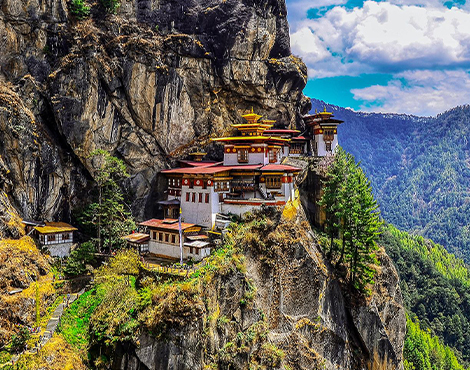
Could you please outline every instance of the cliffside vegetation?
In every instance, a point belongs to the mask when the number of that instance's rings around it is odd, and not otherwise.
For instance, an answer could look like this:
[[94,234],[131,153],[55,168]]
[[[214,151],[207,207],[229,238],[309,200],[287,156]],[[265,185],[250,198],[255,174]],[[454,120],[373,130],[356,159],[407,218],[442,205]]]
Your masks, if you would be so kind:
[[403,115],[374,113],[370,114],[359,113],[313,100],[314,108],[327,109],[334,112],[335,117],[346,121],[339,126],[338,133],[339,140],[344,149],[355,156],[372,182],[374,193],[381,207],[384,219],[401,229],[417,233],[444,245],[446,249],[470,263],[470,207],[468,185],[470,174],[470,106],[457,107],[435,117],[418,117]]
[[[109,367],[115,357],[118,346],[133,344],[137,346],[140,335],[145,332],[156,338],[169,339],[173,331],[203,320],[204,336],[210,336],[212,331],[230,324],[230,319],[220,315],[218,305],[214,306],[214,285],[221,276],[245,272],[244,259],[238,247],[242,235],[246,235],[242,230],[249,226],[243,225],[234,225],[223,248],[206,259],[204,266],[185,279],[152,273],[143,266],[138,255],[132,250],[121,250],[108,264],[97,271],[94,288],[80,297],[64,315],[59,330],[61,334],[74,348],[80,352],[83,359],[91,358],[91,364],[98,369]],[[217,363],[230,364],[238,355],[251,353],[250,363],[265,362],[275,367],[285,355],[274,346],[266,343],[266,332],[264,318],[257,325],[239,332],[235,341],[226,343],[223,347],[210,355],[212,362],[207,364],[208,368],[217,367]],[[237,304],[242,308],[251,305],[256,289],[250,281],[244,278],[245,292]],[[257,349],[252,348],[258,343]]]
[[[470,364],[470,273],[463,261],[450,254],[441,246],[427,239],[400,231],[388,224],[382,234],[380,243],[384,245],[389,255],[395,263],[401,280],[400,284],[405,305],[412,320],[419,320],[419,327],[408,320],[410,335],[417,336],[406,340],[411,341],[418,340],[433,343],[438,339],[431,339],[432,336],[439,337],[442,343],[451,347],[461,363],[467,366]],[[412,347],[408,344],[408,352],[415,348],[418,353],[424,351],[424,347]],[[429,369],[423,365],[415,364],[415,369]],[[408,357],[409,362],[415,361]],[[426,355],[430,355],[429,350]]]
[[[29,329],[38,325],[37,316],[43,316],[49,303],[52,303],[55,298],[55,290],[52,280],[51,268],[49,259],[40,252],[30,237],[24,237],[18,240],[4,239],[0,241],[0,318],[0,348],[8,348],[11,352],[20,351],[24,348],[29,335]],[[10,296],[9,292],[16,292]],[[36,305],[37,297],[39,300]],[[14,338],[18,339],[12,342]]]
[[[366,292],[370,294],[369,284],[373,284],[378,262],[375,252],[379,249],[376,242],[380,233],[381,222],[377,203],[373,198],[370,182],[351,154],[345,152],[342,148],[338,146],[334,158],[326,157],[320,166],[325,168],[326,180],[323,181],[323,193],[319,204],[324,207],[326,216],[325,229],[329,236],[329,245],[325,252],[330,260],[334,262],[336,267],[348,266],[348,279],[351,285],[360,292]],[[338,235],[339,239],[335,240]]]
[[120,186],[123,180],[129,177],[125,163],[120,159],[103,150],[95,150],[90,154],[90,158],[93,164],[94,178],[96,186],[96,193],[95,198],[77,217],[83,231],[94,238],[89,242],[94,245],[97,251],[105,250],[110,253],[116,248],[118,249],[126,246],[126,242],[120,238],[130,233],[136,226],[129,207],[125,202],[124,196]]
[[[379,349],[376,331],[366,339],[368,351],[374,351],[392,368],[399,363],[401,354],[400,339],[401,297],[387,298],[382,292],[396,289],[397,277],[379,274],[380,286],[375,288],[370,307],[363,300],[355,305],[354,318],[346,319],[344,300],[341,291],[343,284],[331,279],[327,281],[328,269],[323,263],[309,224],[294,212],[296,205],[290,204],[287,218],[273,208],[264,210],[232,224],[221,247],[214,251],[197,270],[187,275],[168,274],[147,269],[136,252],[122,249],[107,264],[96,271],[93,287],[72,304],[62,317],[59,334],[87,366],[98,369],[117,368],[136,369],[140,366],[152,367],[157,361],[166,370],[172,363],[185,368],[222,369],[272,369],[283,368],[295,370],[310,368],[354,368],[369,361],[356,338],[346,329],[357,324],[359,332],[372,328],[367,318],[378,320],[377,304],[386,311],[385,316],[398,347],[393,347],[381,337],[386,349]],[[342,317],[350,323],[332,321],[332,317]],[[329,306],[332,301],[337,302],[333,308]]]

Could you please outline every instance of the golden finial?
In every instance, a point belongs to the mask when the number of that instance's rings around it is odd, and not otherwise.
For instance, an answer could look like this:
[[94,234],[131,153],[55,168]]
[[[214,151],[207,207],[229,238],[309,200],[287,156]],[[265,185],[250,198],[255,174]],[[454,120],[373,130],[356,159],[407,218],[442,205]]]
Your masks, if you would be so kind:
[[254,113],[253,106],[251,108],[251,113]]
[[326,106],[324,106],[324,113],[327,113],[326,108]]
[[317,108],[315,108],[315,114],[319,113],[318,112]]

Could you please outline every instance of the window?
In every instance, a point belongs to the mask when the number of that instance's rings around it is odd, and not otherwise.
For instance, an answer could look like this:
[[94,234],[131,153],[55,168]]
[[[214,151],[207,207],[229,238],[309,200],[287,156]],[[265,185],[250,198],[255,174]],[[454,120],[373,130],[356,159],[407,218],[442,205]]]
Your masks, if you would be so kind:
[[273,149],[269,151],[269,163],[273,163],[277,162],[277,150],[275,149]]
[[188,193],[190,192],[186,193],[186,201],[189,202],[190,200],[190,193]]
[[323,138],[325,142],[332,141],[334,140],[334,130],[330,129],[331,130],[324,130]]
[[331,152],[332,150],[331,142],[327,142],[325,145],[326,147],[326,151]]
[[279,177],[266,177],[266,187],[269,188],[281,188],[281,178]]
[[197,248],[195,248],[195,254],[198,255],[199,255],[199,249]]
[[65,233],[63,234],[62,235],[62,240],[67,240],[71,239],[70,235],[69,233]]
[[247,163],[248,161],[248,149],[239,149],[237,150],[238,162],[241,163]]
[[190,247],[190,252],[192,255],[193,251],[193,247]]
[[205,203],[209,203],[209,195],[207,192],[205,195]]
[[[159,241],[163,241],[163,233],[160,232],[159,235]],[[154,236],[156,233],[157,232],[154,232]],[[154,238],[155,239],[156,239],[155,235]]]
[[203,199],[203,194],[201,193],[199,193],[199,201],[198,199],[199,203],[202,203]]
[[176,244],[176,235],[172,235],[171,238],[171,243]]
[[165,233],[165,242],[169,243],[167,242],[169,242],[169,234],[167,233]]
[[196,193],[193,192],[192,195],[192,202],[194,203],[197,201],[195,199]]
[[219,202],[223,202],[224,200],[224,195],[225,194],[221,193],[219,195]]
[[56,235],[54,234],[49,234],[48,237],[48,241],[51,242],[56,240]]

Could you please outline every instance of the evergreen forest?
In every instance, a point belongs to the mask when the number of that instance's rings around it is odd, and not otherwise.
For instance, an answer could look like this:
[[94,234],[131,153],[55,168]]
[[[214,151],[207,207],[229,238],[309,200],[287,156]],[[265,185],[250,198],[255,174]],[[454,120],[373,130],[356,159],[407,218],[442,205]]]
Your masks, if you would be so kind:
[[[442,246],[420,236],[413,236],[406,232],[401,231],[390,225],[385,225],[379,243],[385,247],[388,255],[392,258],[400,276],[400,282],[404,303],[409,317],[407,321],[407,336],[405,342],[404,356],[408,363],[410,369],[462,369],[461,365],[469,366],[470,358],[470,272],[463,261],[448,253]],[[447,365],[440,367],[436,362],[439,357]],[[450,347],[455,355],[455,360],[450,358],[449,350],[446,346]]]

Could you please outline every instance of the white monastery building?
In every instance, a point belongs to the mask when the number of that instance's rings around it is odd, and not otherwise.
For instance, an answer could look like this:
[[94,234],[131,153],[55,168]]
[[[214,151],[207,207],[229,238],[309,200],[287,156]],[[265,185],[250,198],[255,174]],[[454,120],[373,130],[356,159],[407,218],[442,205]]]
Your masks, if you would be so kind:
[[295,178],[301,169],[281,163],[285,157],[296,157],[308,155],[309,144],[312,148],[315,156],[323,156],[333,151],[337,145],[336,126],[343,121],[331,119],[333,113],[325,112],[303,117],[307,127],[307,136],[300,136],[300,130],[271,129],[275,121],[261,120],[261,116],[252,112],[241,116],[248,122],[232,125],[239,132],[234,136],[211,139],[224,145],[224,162],[203,161],[204,153],[193,153],[194,161],[181,161],[182,167],[161,171],[168,178],[168,200],[160,202],[163,206],[166,217],[176,217],[176,211],[181,208],[183,222],[194,223],[210,229],[214,227],[217,214],[235,214],[240,216],[247,212],[264,205],[269,206],[283,206],[294,196]]

